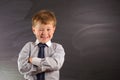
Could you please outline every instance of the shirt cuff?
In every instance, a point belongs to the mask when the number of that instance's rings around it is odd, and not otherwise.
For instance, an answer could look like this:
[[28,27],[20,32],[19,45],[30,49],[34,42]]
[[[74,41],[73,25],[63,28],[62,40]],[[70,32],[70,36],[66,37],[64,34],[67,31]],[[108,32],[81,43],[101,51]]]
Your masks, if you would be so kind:
[[41,58],[34,57],[33,59],[32,57],[32,64],[38,66],[40,66]]

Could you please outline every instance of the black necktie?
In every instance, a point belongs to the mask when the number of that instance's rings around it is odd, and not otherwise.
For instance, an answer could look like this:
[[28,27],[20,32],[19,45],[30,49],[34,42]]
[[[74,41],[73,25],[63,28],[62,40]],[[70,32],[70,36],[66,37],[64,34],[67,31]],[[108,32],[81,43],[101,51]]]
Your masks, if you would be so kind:
[[[40,58],[44,58],[44,49],[46,45],[46,44],[39,43],[38,45],[39,49],[38,57]],[[37,76],[37,80],[45,80],[45,73],[43,71],[42,73],[38,73]]]

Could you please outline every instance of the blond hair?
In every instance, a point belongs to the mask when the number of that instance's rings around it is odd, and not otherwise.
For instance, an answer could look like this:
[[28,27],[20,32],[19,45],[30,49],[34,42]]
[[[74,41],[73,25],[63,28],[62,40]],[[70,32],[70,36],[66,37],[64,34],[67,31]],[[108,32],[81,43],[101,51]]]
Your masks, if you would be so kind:
[[55,28],[56,24],[56,21],[57,23],[55,15],[52,11],[46,10],[42,10],[38,12],[32,17],[32,25],[33,27],[37,25],[36,24],[39,22],[42,24],[48,24],[52,23]]

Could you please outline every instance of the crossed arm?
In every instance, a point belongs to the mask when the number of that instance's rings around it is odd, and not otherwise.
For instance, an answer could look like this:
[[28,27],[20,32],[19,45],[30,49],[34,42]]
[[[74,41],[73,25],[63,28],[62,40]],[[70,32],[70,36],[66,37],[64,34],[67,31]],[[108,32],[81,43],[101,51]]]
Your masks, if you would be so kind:
[[64,62],[64,55],[65,55],[63,47],[61,45],[57,46],[55,50],[53,55],[48,57],[43,58],[33,57],[29,57],[28,54],[30,53],[29,49],[31,48],[27,47],[30,45],[26,44],[21,51],[19,55],[18,62],[18,66],[20,73],[25,74],[27,73],[32,74],[34,73],[35,74],[43,72],[47,72],[52,71],[59,70],[62,66]]

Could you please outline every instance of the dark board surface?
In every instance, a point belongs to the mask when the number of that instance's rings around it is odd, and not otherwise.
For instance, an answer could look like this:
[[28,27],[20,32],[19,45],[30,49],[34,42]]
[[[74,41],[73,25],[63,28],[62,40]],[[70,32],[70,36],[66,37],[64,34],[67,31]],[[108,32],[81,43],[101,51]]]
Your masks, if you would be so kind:
[[56,15],[58,21],[57,24],[57,29],[54,36],[53,41],[57,42],[61,44],[62,44],[65,49],[66,54],[65,61],[63,68],[61,70],[61,80],[115,80],[119,80],[120,66],[120,32],[120,1],[118,0],[9,0],[1,0],[0,3],[0,80],[21,80],[24,78],[19,73],[17,69],[17,59],[19,52],[25,43],[29,41],[35,41],[34,35],[32,34],[31,27],[31,18],[33,14],[42,9],[48,9],[54,11]]

